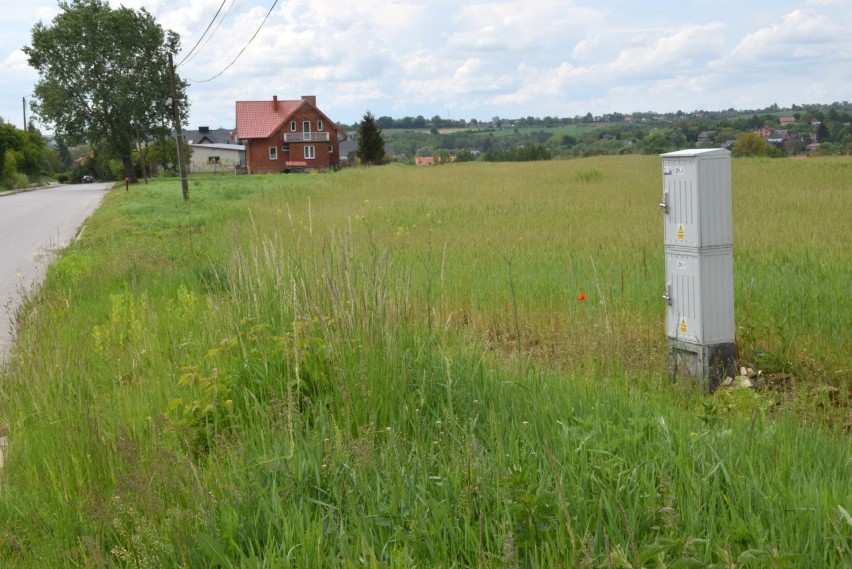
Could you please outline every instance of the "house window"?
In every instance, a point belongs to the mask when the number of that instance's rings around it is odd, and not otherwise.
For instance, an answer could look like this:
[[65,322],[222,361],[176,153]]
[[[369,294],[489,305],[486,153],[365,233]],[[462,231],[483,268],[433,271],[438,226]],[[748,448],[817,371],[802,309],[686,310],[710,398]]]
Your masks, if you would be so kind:
[[323,129],[323,125],[322,120],[317,120],[317,129],[318,131],[322,131]]
[[269,148],[269,159],[272,160],[277,160],[277,147],[273,146],[272,146],[270,147]]
[[328,150],[329,154],[333,153],[334,152],[333,145],[328,145]]
[[308,133],[311,132],[311,126],[310,121],[303,121],[303,132],[304,132]]
[[290,149],[290,145],[289,143],[282,145],[282,151],[285,152],[289,153]]
[[304,157],[306,160],[309,159],[314,159],[315,157],[315,146],[310,145],[304,147]]
[[291,121],[290,124],[290,128],[291,132],[295,132],[296,130],[296,121]]
[[208,159],[208,163],[211,164],[218,164],[220,161],[220,157],[218,156],[209,156]]

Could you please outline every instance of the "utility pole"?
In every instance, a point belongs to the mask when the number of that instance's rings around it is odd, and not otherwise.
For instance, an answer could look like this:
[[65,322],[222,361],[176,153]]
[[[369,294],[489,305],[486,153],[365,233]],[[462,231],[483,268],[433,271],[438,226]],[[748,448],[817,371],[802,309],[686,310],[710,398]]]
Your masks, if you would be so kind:
[[25,97],[22,97],[23,117],[23,130],[27,130],[27,125],[26,106],[26,101]]
[[181,181],[183,198],[186,203],[189,199],[189,191],[186,170],[184,162],[182,144],[182,133],[180,121],[179,105],[177,97],[175,74],[175,69],[171,52],[169,52],[168,57],[169,71],[171,83],[172,104],[174,117],[174,123],[176,135],[176,145],[178,162]]

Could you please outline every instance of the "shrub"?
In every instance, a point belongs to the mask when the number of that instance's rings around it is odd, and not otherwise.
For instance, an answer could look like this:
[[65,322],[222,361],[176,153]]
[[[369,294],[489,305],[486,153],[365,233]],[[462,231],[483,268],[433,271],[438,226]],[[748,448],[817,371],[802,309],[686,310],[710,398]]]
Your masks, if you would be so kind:
[[11,179],[13,181],[12,188],[27,188],[30,184],[30,180],[24,173],[16,172]]

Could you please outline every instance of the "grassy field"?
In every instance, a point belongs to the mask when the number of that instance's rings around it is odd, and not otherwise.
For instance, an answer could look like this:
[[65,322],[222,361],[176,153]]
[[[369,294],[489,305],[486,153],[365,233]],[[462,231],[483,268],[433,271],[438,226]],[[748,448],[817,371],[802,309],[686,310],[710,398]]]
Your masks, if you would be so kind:
[[6,466],[0,474],[0,566],[16,567],[846,567],[852,556],[850,404],[852,336],[852,238],[847,219],[852,207],[852,162],[846,159],[733,162],[737,338],[743,363],[786,375],[782,387],[762,390],[724,390],[708,397],[694,386],[668,383],[664,326],[662,222],[658,206],[662,183],[658,157],[627,156],[540,163],[365,168],[324,175],[190,178],[190,207],[184,205],[175,179],[110,193],[84,233],[49,270],[47,282],[22,309],[16,351],[0,374],[0,428],[9,438]]

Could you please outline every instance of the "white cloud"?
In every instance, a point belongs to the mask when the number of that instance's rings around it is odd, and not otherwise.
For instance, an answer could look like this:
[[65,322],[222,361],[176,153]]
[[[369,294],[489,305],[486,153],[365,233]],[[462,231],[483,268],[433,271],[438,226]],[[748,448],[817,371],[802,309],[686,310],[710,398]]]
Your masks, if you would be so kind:
[[812,11],[797,9],[783,16],[781,20],[745,36],[731,52],[725,63],[752,63],[760,61],[771,62],[792,58],[811,58],[824,56],[831,58],[844,56],[834,51],[835,44],[839,42],[850,44],[848,29],[843,29],[827,17]]
[[642,74],[652,71],[656,74],[667,76],[671,74],[673,68],[679,69],[700,68],[707,60],[719,55],[723,47],[724,33],[724,25],[717,22],[703,25],[692,25],[680,26],[676,32],[668,35],[663,35],[648,45],[626,47],[619,54],[616,60],[607,65],[607,70],[617,75],[634,74]]
[[591,46],[589,41],[584,39],[578,42],[575,46],[571,53],[572,59],[581,59],[587,56],[592,51]]
[[30,74],[35,72],[29,67],[27,55],[22,50],[18,49],[10,53],[2,62],[2,67],[6,72],[15,73],[23,73]]
[[[406,116],[460,113],[470,117],[595,114],[614,111],[730,108],[746,104],[754,108],[777,102],[829,102],[846,98],[852,87],[848,71],[852,54],[852,15],[847,2],[823,0],[752,2],[737,0],[662,0],[653,4],[600,0],[543,0],[521,3],[511,0],[280,0],[258,35],[233,67],[212,82],[190,85],[191,123],[232,126],[235,99],[295,98],[313,93],[331,118],[345,122],[357,121],[368,108],[378,115]],[[19,51],[36,21],[50,22],[58,11],[55,0],[32,0],[26,11],[10,0],[0,0],[0,80],[10,97],[0,97],[0,116],[20,116],[20,97],[30,94],[36,77]],[[178,69],[182,76],[202,81],[218,73],[236,57],[263,20],[273,0],[226,0],[215,35],[201,43],[198,53]],[[222,0],[109,0],[112,6],[146,7],[163,27],[180,33],[184,56],[197,43]]]
[[603,17],[597,9],[577,5],[577,3],[552,0],[540,0],[520,5],[514,1],[496,2],[477,2],[460,6],[452,19],[458,29],[447,37],[447,48],[478,51],[502,51],[521,52],[533,49],[548,48],[565,43],[568,37],[577,37],[585,29],[599,23]]

